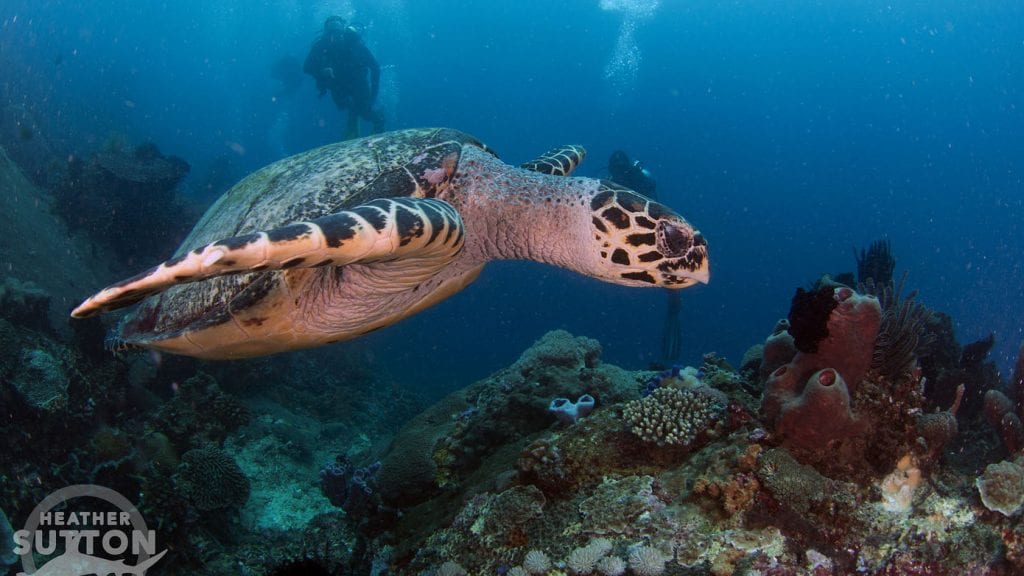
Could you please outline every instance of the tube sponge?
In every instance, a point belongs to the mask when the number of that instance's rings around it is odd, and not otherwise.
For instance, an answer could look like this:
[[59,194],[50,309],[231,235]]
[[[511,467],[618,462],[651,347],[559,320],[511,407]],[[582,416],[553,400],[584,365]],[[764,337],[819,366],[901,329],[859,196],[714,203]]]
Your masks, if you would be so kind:
[[817,449],[848,434],[854,426],[856,420],[850,408],[850,395],[844,379],[835,369],[827,368],[815,372],[807,381],[802,393],[783,406],[777,430],[786,437],[787,443],[809,449]]
[[595,398],[588,394],[584,394],[578,398],[575,403],[565,398],[556,398],[551,401],[548,410],[556,416],[558,420],[564,424],[569,425],[575,423],[578,419],[586,416],[591,413],[596,404]]

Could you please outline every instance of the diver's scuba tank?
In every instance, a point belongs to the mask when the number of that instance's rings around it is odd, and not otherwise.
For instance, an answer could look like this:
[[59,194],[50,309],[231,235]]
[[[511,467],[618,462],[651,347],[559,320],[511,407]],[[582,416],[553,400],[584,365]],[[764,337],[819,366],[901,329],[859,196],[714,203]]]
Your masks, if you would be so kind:
[[634,169],[635,169],[647,179],[653,179],[652,175],[649,170],[644,167],[640,160],[634,160],[632,165]]

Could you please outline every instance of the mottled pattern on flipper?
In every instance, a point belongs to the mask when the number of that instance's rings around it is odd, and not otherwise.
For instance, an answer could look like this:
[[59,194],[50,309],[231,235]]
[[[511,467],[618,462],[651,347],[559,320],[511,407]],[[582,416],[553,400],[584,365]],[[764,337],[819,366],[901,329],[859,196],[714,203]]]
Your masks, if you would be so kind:
[[[443,158],[465,146],[477,147],[493,154],[483,143],[467,134],[449,128],[428,128],[407,130],[332,144],[281,160],[248,176],[226,193],[210,208],[176,252],[179,257],[198,246],[202,247],[228,237],[245,237],[263,230],[272,230],[296,222],[306,221],[381,198],[405,196],[427,196],[437,189],[424,189],[413,172],[431,169],[424,163],[428,157]],[[156,339],[227,322],[231,317],[225,311],[234,298],[264,275],[278,276],[286,272],[254,269],[250,272],[214,277],[201,282],[174,285],[148,299],[123,322],[125,338]],[[419,163],[415,161],[426,153]]]
[[459,215],[448,203],[434,199],[394,198],[374,200],[364,205],[304,222],[295,223],[276,229],[220,240],[172,259],[141,274],[106,288],[84,302],[71,313],[75,317],[83,317],[127,306],[176,284],[190,283],[225,275],[257,271],[347,265],[355,262],[366,263],[380,262],[414,255],[422,261],[437,260],[437,267],[443,266],[457,255],[464,242],[463,224]]
[[545,174],[560,176],[569,176],[582,161],[586,154],[585,147],[578,145],[564,145],[551,149],[533,160],[520,164],[521,168]]

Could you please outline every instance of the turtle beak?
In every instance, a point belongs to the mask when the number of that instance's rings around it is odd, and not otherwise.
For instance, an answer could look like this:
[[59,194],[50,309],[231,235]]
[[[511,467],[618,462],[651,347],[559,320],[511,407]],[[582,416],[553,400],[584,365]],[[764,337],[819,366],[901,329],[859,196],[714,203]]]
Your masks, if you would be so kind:
[[707,284],[710,278],[707,242],[703,235],[684,221],[675,222],[663,221],[659,223],[660,241],[660,249],[668,260],[658,265],[658,270],[662,272],[663,282],[667,288],[685,288],[698,283]]

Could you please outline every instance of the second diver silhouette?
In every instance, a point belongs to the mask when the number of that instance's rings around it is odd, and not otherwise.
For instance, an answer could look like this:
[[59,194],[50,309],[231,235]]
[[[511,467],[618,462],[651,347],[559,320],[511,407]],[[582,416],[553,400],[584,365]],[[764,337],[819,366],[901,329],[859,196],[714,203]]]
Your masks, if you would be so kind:
[[[652,199],[657,199],[655,179],[639,160],[631,160],[623,150],[616,150],[611,155],[608,162],[608,169],[611,181],[634,190]],[[666,315],[663,326],[661,356],[656,367],[660,369],[665,369],[679,361],[681,354],[682,335],[681,312],[681,295],[679,290],[665,290],[667,297]]]

